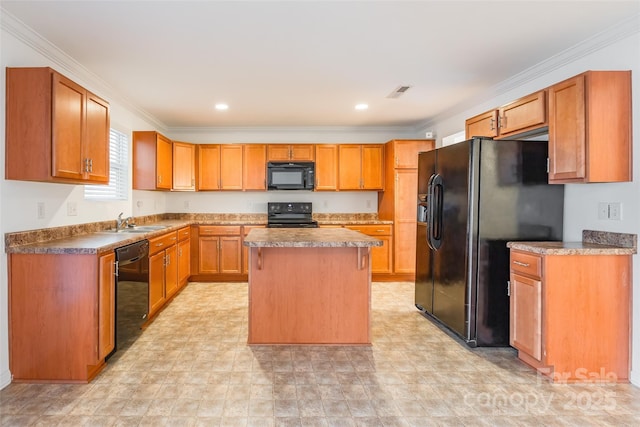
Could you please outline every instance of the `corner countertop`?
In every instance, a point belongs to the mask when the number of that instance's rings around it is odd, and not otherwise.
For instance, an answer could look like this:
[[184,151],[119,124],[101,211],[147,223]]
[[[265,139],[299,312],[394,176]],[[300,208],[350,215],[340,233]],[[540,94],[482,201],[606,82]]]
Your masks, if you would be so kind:
[[244,240],[244,245],[250,247],[365,247],[382,246],[382,241],[353,230],[342,228],[295,228],[283,229],[265,228],[251,230]]
[[555,241],[523,242],[518,241],[508,242],[506,246],[512,249],[519,250],[544,255],[632,255],[637,253],[637,235],[633,234],[609,232],[587,230],[583,230],[581,242],[559,242]]

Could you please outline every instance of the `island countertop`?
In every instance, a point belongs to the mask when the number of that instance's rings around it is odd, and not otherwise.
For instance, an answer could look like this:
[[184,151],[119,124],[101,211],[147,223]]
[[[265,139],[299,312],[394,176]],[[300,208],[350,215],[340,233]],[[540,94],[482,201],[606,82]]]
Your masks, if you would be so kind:
[[250,247],[367,247],[382,246],[384,242],[374,237],[368,236],[356,231],[344,228],[266,228],[264,229],[255,229],[251,230],[244,240],[244,245]]

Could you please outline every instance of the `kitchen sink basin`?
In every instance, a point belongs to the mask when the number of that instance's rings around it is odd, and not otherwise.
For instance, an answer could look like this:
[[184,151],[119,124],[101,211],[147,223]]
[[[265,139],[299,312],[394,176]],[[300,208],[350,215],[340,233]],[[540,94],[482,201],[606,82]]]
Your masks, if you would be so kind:
[[155,231],[165,229],[169,227],[165,225],[144,225],[140,226],[130,226],[123,229],[115,230],[117,229],[111,229],[107,231],[117,233],[143,233]]

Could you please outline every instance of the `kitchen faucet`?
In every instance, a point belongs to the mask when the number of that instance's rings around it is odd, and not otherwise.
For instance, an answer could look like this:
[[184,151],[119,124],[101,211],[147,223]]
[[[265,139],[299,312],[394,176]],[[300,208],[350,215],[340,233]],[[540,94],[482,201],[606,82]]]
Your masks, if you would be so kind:
[[118,230],[126,228],[129,224],[133,217],[129,217],[125,219],[122,218],[123,214],[123,212],[121,212],[118,216],[117,220],[116,221],[116,230]]

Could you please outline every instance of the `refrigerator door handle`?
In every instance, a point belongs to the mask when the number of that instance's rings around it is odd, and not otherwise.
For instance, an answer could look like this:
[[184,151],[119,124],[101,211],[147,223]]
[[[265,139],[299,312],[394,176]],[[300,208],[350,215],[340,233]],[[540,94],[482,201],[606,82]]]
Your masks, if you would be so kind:
[[431,239],[432,231],[432,225],[434,220],[433,215],[434,211],[433,200],[433,181],[436,176],[435,174],[432,174],[428,181],[426,197],[427,197],[426,216],[427,227],[426,228],[426,242],[430,249],[435,250],[435,249],[432,245]]
[[443,193],[444,189],[442,176],[438,174],[435,174],[431,182],[431,219],[428,230],[429,240],[429,245],[432,249],[437,250],[442,246],[442,230],[443,208]]

